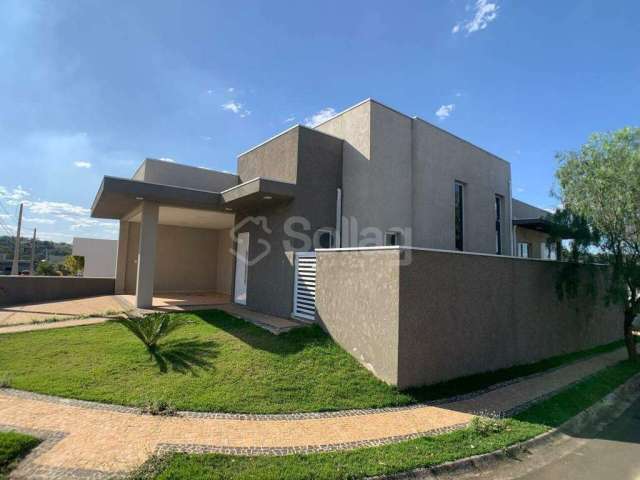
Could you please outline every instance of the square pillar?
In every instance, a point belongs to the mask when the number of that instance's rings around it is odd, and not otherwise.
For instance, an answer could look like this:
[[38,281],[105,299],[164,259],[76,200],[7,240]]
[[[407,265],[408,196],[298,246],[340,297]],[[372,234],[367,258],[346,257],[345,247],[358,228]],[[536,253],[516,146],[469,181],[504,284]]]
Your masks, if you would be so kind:
[[139,308],[151,307],[153,298],[156,253],[156,245],[157,229],[159,210],[158,204],[145,201],[142,204],[138,256],[137,282],[136,285],[136,306]]
[[123,294],[125,291],[126,273],[127,263],[127,254],[130,222],[121,220],[119,227],[119,235],[117,247],[116,267],[115,284],[115,294]]

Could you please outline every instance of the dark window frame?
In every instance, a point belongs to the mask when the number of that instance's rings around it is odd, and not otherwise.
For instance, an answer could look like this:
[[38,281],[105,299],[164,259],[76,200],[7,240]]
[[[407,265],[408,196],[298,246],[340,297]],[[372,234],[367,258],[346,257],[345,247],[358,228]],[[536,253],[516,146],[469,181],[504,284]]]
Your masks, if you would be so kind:
[[460,251],[464,251],[464,195],[465,187],[464,183],[455,180],[454,185],[454,245],[456,250]]
[[496,194],[495,197],[495,225],[496,255],[502,255],[502,218],[504,213],[503,202],[503,196]]
[[[399,246],[400,242],[400,236],[399,232],[395,231],[388,231],[384,232],[384,246]],[[389,236],[394,238],[394,242],[392,243],[388,241]]]

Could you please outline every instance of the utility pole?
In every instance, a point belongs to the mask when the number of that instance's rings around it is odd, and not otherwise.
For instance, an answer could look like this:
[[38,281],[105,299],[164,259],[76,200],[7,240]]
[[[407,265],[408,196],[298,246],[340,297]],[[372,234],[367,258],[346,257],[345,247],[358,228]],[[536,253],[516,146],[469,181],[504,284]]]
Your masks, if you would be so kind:
[[31,260],[30,271],[30,275],[33,276],[35,272],[35,264],[36,242],[36,228],[34,228],[31,249]]
[[19,268],[20,246],[20,241],[21,229],[23,210],[23,203],[20,203],[18,223],[16,237],[14,252],[14,256],[12,266],[11,275],[19,275]]

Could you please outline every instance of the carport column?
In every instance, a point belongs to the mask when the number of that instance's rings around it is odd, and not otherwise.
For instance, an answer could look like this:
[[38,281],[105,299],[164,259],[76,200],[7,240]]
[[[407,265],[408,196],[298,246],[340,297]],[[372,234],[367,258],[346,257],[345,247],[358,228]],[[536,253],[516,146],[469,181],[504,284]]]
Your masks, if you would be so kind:
[[127,252],[129,233],[129,227],[130,223],[127,221],[120,220],[117,250],[115,286],[115,294],[121,294],[125,292],[126,271],[127,265]]
[[144,201],[142,205],[139,241],[137,278],[136,289],[136,307],[143,308],[152,306],[156,255],[156,245],[157,229],[159,209],[157,204]]

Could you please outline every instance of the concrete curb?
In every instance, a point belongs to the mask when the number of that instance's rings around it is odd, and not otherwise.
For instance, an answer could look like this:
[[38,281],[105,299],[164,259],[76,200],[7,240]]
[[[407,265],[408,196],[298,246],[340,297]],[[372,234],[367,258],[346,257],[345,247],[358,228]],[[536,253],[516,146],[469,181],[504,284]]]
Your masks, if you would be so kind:
[[630,405],[640,397],[640,373],[632,377],[601,400],[572,418],[560,426],[533,438],[500,450],[445,463],[432,467],[413,470],[396,474],[368,477],[369,480],[432,480],[437,478],[441,479],[451,477],[461,478],[466,476],[473,477],[492,469],[502,462],[516,458],[529,450],[569,438],[571,433],[578,432],[590,426],[600,430],[613,420],[622,414]]

